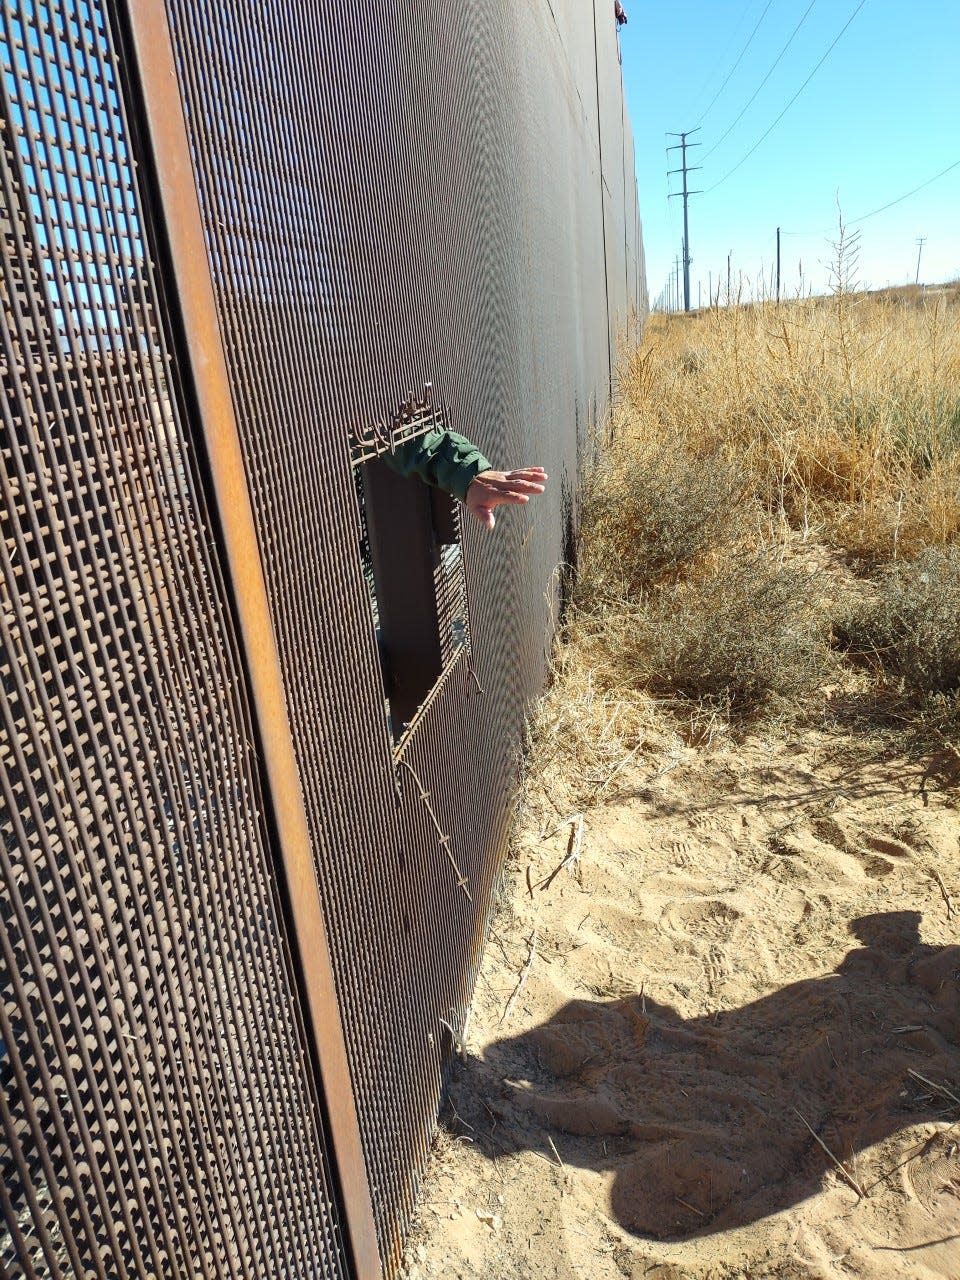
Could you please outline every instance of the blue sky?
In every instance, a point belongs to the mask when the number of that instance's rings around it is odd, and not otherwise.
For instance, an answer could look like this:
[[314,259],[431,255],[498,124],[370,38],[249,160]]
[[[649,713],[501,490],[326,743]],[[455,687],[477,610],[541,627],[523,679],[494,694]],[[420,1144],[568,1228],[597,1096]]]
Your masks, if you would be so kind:
[[[802,281],[816,293],[828,289],[839,206],[853,231],[861,218],[923,183],[960,159],[960,1],[952,0],[851,0],[760,0],[686,0],[685,4],[625,0],[629,21],[621,33],[623,75],[636,143],[638,180],[651,300],[656,299],[671,271],[682,242],[682,199],[667,199],[668,190],[681,190],[681,176],[665,172],[680,165],[680,153],[664,151],[679,140],[664,135],[702,126],[688,141],[704,144],[687,155],[703,169],[690,175],[690,186],[705,192],[690,199],[691,298],[706,301],[710,273],[725,284],[728,252],[734,277],[750,288],[764,273],[768,282],[776,259],[776,227],[782,227],[782,286],[792,293]],[[893,207],[861,222],[858,276],[864,286],[913,282],[920,252],[920,280],[930,282],[960,278],[960,166]],[[743,163],[739,164],[781,113],[851,18],[846,31],[772,132]]]

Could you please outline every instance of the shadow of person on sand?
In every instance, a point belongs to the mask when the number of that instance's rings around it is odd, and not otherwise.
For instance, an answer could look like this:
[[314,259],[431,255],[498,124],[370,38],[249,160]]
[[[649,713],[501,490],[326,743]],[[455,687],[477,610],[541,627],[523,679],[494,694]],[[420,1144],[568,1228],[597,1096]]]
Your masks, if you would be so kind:
[[451,1099],[456,1118],[474,1122],[472,1138],[489,1157],[530,1148],[550,1155],[545,1135],[553,1133],[565,1163],[595,1170],[616,1170],[611,1209],[622,1226],[637,1235],[676,1241],[745,1225],[803,1200],[819,1188],[824,1174],[842,1161],[853,1183],[852,1157],[876,1142],[922,1120],[960,1116],[960,946],[934,947],[920,943],[918,913],[900,912],[861,917],[849,927],[862,945],[850,951],[830,975],[793,984],[742,1007],[684,1020],[674,1009],[639,995],[611,1002],[573,1001],[535,1030],[495,1042],[452,1083]]

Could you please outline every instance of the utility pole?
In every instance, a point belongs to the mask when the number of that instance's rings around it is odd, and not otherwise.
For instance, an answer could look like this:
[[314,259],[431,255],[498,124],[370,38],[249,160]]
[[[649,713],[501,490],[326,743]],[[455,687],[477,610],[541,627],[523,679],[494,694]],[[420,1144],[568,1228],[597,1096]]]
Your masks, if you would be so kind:
[[679,256],[675,256],[674,273],[674,310],[679,310],[680,304],[680,287],[679,282],[680,274],[680,260]]
[[778,225],[776,233],[776,300],[779,304],[781,293],[781,229]]
[[683,173],[683,192],[671,193],[669,199],[682,195],[683,199],[684,234],[683,247],[684,289],[684,310],[690,312],[690,269],[691,259],[690,252],[688,207],[689,197],[703,192],[688,190],[688,174],[703,167],[701,166],[687,166],[687,148],[703,145],[699,143],[688,143],[686,138],[700,130],[696,129],[667,135],[680,137],[680,144],[666,148],[668,152],[675,150],[682,150],[682,164],[680,169],[668,171],[668,176],[674,173]]
[[918,252],[916,274],[915,283],[919,284],[920,263],[923,246],[926,242],[927,237],[918,237],[916,241],[918,248]]
[[732,251],[728,252],[727,261],[727,305],[730,305],[731,285],[731,265]]

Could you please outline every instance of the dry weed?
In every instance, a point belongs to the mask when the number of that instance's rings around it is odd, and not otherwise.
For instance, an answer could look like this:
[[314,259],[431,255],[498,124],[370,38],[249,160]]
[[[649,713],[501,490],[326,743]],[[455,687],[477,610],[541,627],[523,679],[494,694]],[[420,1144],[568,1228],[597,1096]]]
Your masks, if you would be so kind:
[[880,577],[870,598],[834,628],[839,640],[859,658],[866,658],[901,682],[907,689],[920,694],[953,694],[960,690],[960,549],[931,548],[923,552],[914,562],[893,564]]
[[644,588],[678,573],[690,560],[730,541],[738,528],[744,485],[736,465],[716,450],[704,457],[692,454],[681,437],[656,440],[634,438],[629,445],[603,455],[585,482],[579,583],[588,585],[589,596],[635,596]]
[[601,627],[610,663],[616,662],[621,678],[660,697],[702,702],[736,719],[754,715],[774,699],[797,698],[819,684],[825,672],[826,652],[809,576],[797,568],[781,565],[778,558],[751,553],[723,558],[701,573],[651,593],[635,604],[605,610]]
[[691,317],[652,317],[641,348],[626,359],[620,374],[621,404],[614,451],[629,450],[639,440],[668,439],[693,459],[721,457],[736,469],[743,486],[774,522],[783,521],[805,534],[813,530],[854,555],[878,563],[955,539],[960,531],[960,303],[954,290],[935,291],[911,306],[881,295],[858,295],[842,289],[835,298],[712,309]]

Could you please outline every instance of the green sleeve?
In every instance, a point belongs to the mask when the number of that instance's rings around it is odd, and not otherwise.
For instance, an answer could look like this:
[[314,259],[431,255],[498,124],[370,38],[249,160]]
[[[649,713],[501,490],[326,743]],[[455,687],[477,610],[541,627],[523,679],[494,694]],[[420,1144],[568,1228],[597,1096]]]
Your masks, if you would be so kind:
[[483,471],[491,470],[492,466],[476,446],[464,437],[454,432],[435,429],[418,438],[398,445],[393,453],[386,452],[380,456],[394,470],[403,476],[418,475],[425,483],[439,488],[461,500],[465,499],[467,489],[474,478]]

